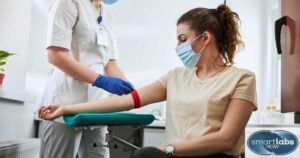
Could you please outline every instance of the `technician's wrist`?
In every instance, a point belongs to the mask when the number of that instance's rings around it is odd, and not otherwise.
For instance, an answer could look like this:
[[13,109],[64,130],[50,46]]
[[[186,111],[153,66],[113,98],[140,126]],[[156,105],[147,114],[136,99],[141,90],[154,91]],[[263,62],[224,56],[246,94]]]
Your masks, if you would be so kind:
[[94,79],[92,83],[92,86],[95,86],[99,88],[102,88],[102,81],[105,75],[100,74],[96,74],[98,75],[94,76]]
[[92,71],[89,75],[88,77],[88,81],[87,82],[93,85],[96,81],[100,74],[97,73]]

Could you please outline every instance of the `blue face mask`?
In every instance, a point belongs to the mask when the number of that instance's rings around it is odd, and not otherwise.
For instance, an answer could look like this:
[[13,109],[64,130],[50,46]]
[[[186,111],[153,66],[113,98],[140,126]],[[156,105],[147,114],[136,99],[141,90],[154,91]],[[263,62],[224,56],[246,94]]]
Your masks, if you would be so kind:
[[178,56],[185,66],[191,68],[195,67],[199,60],[200,60],[202,52],[203,52],[206,46],[206,43],[204,46],[200,51],[199,53],[195,53],[193,50],[191,45],[193,41],[194,41],[203,35],[203,33],[192,40],[187,42],[183,43],[176,47],[176,52]]
[[117,2],[119,0],[102,0],[103,3],[109,5],[111,5]]

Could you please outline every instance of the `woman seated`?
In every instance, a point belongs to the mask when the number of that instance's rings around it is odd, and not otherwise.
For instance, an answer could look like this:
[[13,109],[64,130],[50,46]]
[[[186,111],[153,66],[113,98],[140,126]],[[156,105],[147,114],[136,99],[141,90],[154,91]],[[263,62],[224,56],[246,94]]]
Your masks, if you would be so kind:
[[220,5],[217,9],[197,8],[191,10],[180,17],[177,23],[177,35],[178,45],[176,48],[176,53],[186,67],[180,67],[170,71],[159,79],[158,81],[134,91],[130,95],[116,96],[91,102],[78,104],[70,106],[68,105],[52,104],[41,108],[39,113],[41,118],[48,120],[52,120],[65,114],[71,114],[85,112],[110,112],[125,111],[142,106],[146,106],[149,104],[166,100],[167,104],[166,129],[166,144],[159,149],[142,150],[137,152],[136,157],[162,157],[170,155],[177,157],[230,157],[234,158],[239,156],[244,150],[244,133],[245,127],[251,115],[252,111],[256,110],[256,86],[255,75],[251,72],[247,70],[238,68],[233,66],[236,52],[238,48],[243,47],[238,25],[239,19],[238,15],[225,5]]

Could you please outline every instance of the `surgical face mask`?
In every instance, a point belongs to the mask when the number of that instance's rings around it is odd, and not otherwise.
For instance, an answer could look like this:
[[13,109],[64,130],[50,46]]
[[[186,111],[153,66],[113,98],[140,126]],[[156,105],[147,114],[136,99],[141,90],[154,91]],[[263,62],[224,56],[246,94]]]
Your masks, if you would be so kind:
[[119,0],[102,0],[103,3],[109,5],[111,5],[117,2]]
[[199,60],[200,60],[202,52],[203,52],[206,46],[206,43],[204,46],[199,52],[200,53],[195,53],[193,49],[192,48],[192,42],[194,41],[203,35],[203,33],[192,40],[187,42],[183,43],[176,47],[176,52],[178,56],[185,66],[191,68],[195,67]]

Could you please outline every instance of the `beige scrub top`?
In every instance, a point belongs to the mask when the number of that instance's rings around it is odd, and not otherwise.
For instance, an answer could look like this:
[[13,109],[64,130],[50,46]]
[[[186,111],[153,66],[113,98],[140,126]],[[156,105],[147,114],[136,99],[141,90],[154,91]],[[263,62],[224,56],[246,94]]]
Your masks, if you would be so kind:
[[[201,136],[218,131],[222,125],[226,110],[232,98],[244,99],[251,102],[256,109],[257,105],[256,96],[256,83],[255,76],[252,72],[234,67],[229,67],[214,77],[204,80],[199,79],[196,75],[197,68],[191,68],[179,67],[169,72],[159,79],[159,80],[167,90],[167,103],[166,138],[166,144],[172,144],[195,138]],[[234,156],[238,155],[244,151],[244,132],[232,150],[223,153]]]

